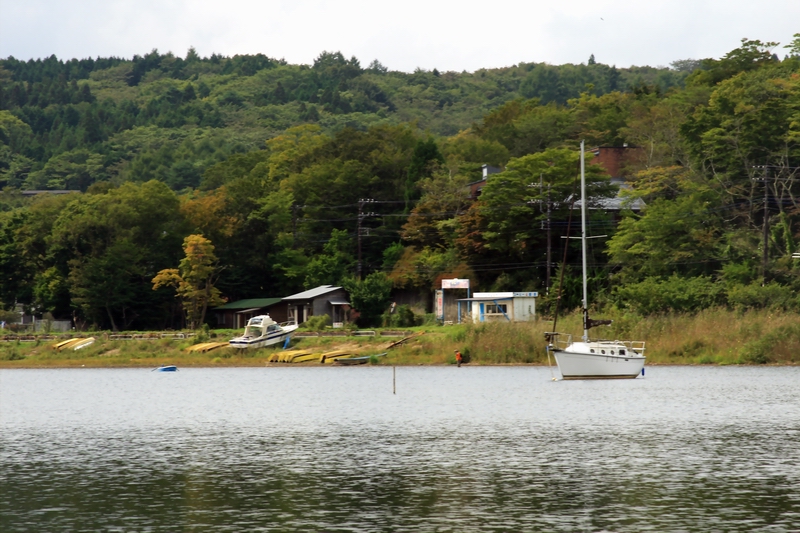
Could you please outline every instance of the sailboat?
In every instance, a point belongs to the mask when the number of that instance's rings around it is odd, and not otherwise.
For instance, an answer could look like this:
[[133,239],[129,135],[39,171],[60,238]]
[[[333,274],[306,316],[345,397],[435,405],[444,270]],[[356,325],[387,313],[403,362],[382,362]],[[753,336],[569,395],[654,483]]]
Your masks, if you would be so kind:
[[587,259],[586,209],[584,141],[581,141],[581,228],[583,297],[582,302],[583,326],[583,335],[580,340],[573,340],[572,334],[546,333],[548,352],[553,354],[563,379],[568,380],[595,379],[632,379],[644,374],[645,354],[645,341],[599,340],[589,340],[588,330],[595,326],[611,324],[611,320],[594,320],[589,317],[588,308]]

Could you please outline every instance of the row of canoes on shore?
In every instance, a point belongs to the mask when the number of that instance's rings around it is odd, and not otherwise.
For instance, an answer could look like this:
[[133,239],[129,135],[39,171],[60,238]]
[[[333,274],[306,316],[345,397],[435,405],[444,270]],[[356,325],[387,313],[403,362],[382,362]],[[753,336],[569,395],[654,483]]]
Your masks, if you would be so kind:
[[337,364],[342,365],[365,364],[369,362],[372,357],[381,357],[387,355],[384,353],[372,355],[362,356],[347,350],[339,350],[322,353],[314,353],[309,351],[299,350],[291,350],[289,351],[277,352],[271,355],[267,362],[289,363],[317,362],[321,364]]
[[74,350],[78,350],[86,347],[92,345],[95,341],[95,337],[80,337],[78,338],[74,338],[54,344],[52,348],[57,351],[61,351],[69,349]]
[[[323,364],[365,364],[373,357],[385,357],[386,353],[369,356],[361,356],[348,350],[339,350],[322,353],[300,350],[291,350],[273,353],[267,362],[290,363],[317,362]],[[52,348],[57,351],[81,349],[91,345],[95,342],[94,336],[84,338],[74,338],[54,344]],[[228,346],[228,343],[202,343],[190,347],[185,351],[204,353],[220,347]]]
[[[362,356],[347,350],[339,350],[322,353],[305,350],[289,350],[276,352],[269,357],[268,362],[273,363],[293,363],[316,362],[323,364],[356,364],[368,362],[371,356]],[[203,343],[191,346],[186,349],[187,352],[204,353],[220,348],[228,346],[228,343]],[[375,355],[382,356],[386,353]]]
[[[301,363],[304,362],[315,362],[348,366],[353,365],[366,364],[374,357],[386,356],[386,353],[384,353],[368,356],[360,356],[343,350],[324,353],[325,354],[316,354],[299,350],[287,351],[274,354],[270,357],[269,362]],[[172,372],[177,371],[176,365],[163,365],[152,370],[154,371],[165,372]]]
[[[315,362],[322,364],[355,365],[368,363],[372,358],[385,356],[386,352],[373,355],[362,356],[347,350],[338,350],[322,353],[316,353],[304,350],[287,350],[273,353],[267,361],[271,363],[292,363]],[[78,337],[59,342],[51,346],[55,350],[60,351],[68,349],[78,350],[91,345],[95,342],[95,337]],[[196,344],[186,348],[186,352],[203,353],[229,346],[229,342],[211,342]],[[424,333],[420,332],[390,344],[387,349],[392,348]]]

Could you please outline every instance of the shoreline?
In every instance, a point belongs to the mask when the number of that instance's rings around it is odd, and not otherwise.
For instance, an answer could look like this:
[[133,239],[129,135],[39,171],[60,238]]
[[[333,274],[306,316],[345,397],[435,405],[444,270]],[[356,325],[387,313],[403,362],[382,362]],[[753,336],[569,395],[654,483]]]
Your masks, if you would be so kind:
[[[800,366],[800,312],[740,312],[724,309],[712,309],[695,314],[678,314],[644,317],[618,312],[609,314],[614,321],[612,325],[598,332],[597,336],[609,339],[645,339],[646,366]],[[0,368],[153,368],[163,364],[173,364],[179,367],[246,367],[315,365],[317,360],[299,363],[269,362],[282,347],[240,350],[224,345],[239,331],[225,330],[193,332],[131,332],[120,334],[103,331],[29,336],[24,340],[12,338],[0,343]],[[339,350],[357,358],[389,352],[372,363],[381,366],[445,366],[455,364],[454,350],[462,352],[465,361],[474,366],[549,366],[544,333],[550,330],[550,322],[538,320],[526,323],[495,322],[446,326],[424,326],[402,329],[378,328],[361,332],[351,331],[301,332],[292,338],[289,350],[300,350],[319,355]],[[55,345],[67,338],[95,336],[95,342],[76,351]],[[581,317],[573,313],[562,319],[560,330],[565,334],[575,334],[582,326]],[[198,344],[218,342],[222,345],[209,351],[192,351]]]
[[[175,365],[179,368],[206,369],[245,368],[303,368],[307,369],[320,368],[338,368],[351,367],[355,368],[400,367],[455,367],[455,363],[386,363],[355,365],[338,365],[314,363],[280,363],[248,364],[244,363],[228,364],[189,364]],[[63,370],[74,369],[156,369],[161,365],[129,364],[86,364],[86,360],[75,360],[77,364],[65,364],[15,365],[10,361],[0,361],[0,370],[26,370],[59,369]],[[794,362],[761,364],[755,363],[670,363],[656,362],[654,363],[645,363],[645,368],[654,367],[740,367],[744,368],[761,367],[796,367],[800,365]],[[548,368],[547,364],[515,362],[517,363],[463,363],[462,367],[527,367]],[[553,364],[552,369],[557,370],[557,366]]]

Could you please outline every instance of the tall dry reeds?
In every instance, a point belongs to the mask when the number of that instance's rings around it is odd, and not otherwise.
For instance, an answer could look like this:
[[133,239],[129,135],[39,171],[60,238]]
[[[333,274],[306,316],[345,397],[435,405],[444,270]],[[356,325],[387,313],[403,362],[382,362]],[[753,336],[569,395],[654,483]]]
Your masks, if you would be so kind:
[[[695,314],[672,314],[644,317],[619,311],[599,312],[596,318],[612,318],[614,324],[590,330],[593,338],[645,341],[648,364],[800,364],[800,314],[786,311],[757,311],[739,312],[726,309],[708,309]],[[552,322],[540,320],[532,323],[511,323],[505,322],[417,328],[408,332],[425,329],[426,333],[390,350],[386,357],[378,359],[379,364],[455,364],[454,350],[458,349],[473,364],[547,364],[544,333],[552,329]],[[185,351],[192,341],[157,340],[105,341],[98,339],[97,343],[78,351],[53,351],[47,343],[0,343],[0,367],[75,366],[156,366],[162,362],[183,366],[263,366],[276,348],[244,351],[225,348],[206,353],[190,353]],[[386,351],[386,347],[395,338],[373,337],[312,337],[294,340],[292,344],[312,351],[329,351],[345,345],[365,356]],[[573,313],[559,320],[558,331],[578,337],[583,333],[580,313]]]
[[[614,320],[612,325],[594,328],[590,332],[591,337],[612,340],[641,340],[646,342],[646,354],[649,364],[800,364],[800,314],[788,311],[738,311],[715,307],[695,314],[669,314],[644,317],[638,315],[611,310],[597,315]],[[465,351],[474,362],[488,364],[519,363],[546,364],[544,333],[552,328],[552,322],[538,321],[532,324],[491,323],[465,326],[458,347]],[[572,333],[575,339],[582,335],[582,318],[578,312],[560,319],[557,329],[563,333]]]
[[407,344],[392,350],[387,361],[394,364],[438,364],[455,363],[454,349],[460,350],[465,360],[475,364],[497,364],[546,363],[546,354],[544,340],[545,322],[521,323],[493,322],[478,324],[466,324],[436,328],[427,334]]
[[753,364],[776,363],[789,364],[800,363],[800,316],[796,312],[764,310],[754,310],[743,312],[721,308],[712,308],[693,314],[672,314],[644,317],[622,314],[612,317],[616,321],[609,329],[610,335],[646,341],[648,363],[681,364]]

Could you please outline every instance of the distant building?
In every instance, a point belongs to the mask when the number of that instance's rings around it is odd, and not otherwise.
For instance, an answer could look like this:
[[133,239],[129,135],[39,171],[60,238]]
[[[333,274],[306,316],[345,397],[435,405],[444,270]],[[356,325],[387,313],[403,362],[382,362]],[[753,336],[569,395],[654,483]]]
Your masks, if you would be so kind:
[[[635,212],[641,211],[647,204],[640,198],[631,199],[625,197],[621,194],[623,190],[630,190],[631,186],[621,178],[611,178],[610,182],[618,188],[618,192],[616,196],[611,198],[602,198],[597,200],[595,205],[589,204],[588,209],[596,209],[605,211],[613,214],[616,221],[618,213],[624,209],[629,209]],[[574,205],[576,209],[581,207],[581,200],[576,200]]]
[[590,148],[586,151],[593,153],[595,157],[591,160],[591,164],[596,164],[604,168],[611,178],[620,178],[624,180],[631,175],[631,168],[643,158],[644,152],[642,148],[625,144],[622,146],[608,146],[606,145]]
[[[595,155],[590,164],[596,164],[604,168],[611,178],[611,183],[617,186],[619,190],[630,189],[626,179],[631,175],[631,171],[643,156],[643,148],[625,145],[621,146],[598,146],[587,150]],[[600,201],[600,209],[617,213],[623,209],[630,209],[634,211],[639,211],[647,205],[640,198],[629,202],[619,193],[615,198],[604,199]],[[475,200],[481,195],[483,187],[487,184],[491,175],[503,172],[501,168],[483,164],[482,169],[482,179],[468,184],[469,190],[469,198]],[[575,205],[580,206],[580,200]]]
[[488,181],[490,175],[502,172],[501,168],[485,164],[481,166],[482,172],[482,179],[468,184],[469,190],[469,195],[470,199],[475,200],[480,196],[482,189]]
[[[613,198],[606,198],[599,200],[599,207],[588,207],[592,209],[599,209],[616,214],[625,208],[637,212],[646,207],[646,203],[640,198],[631,201],[621,194],[623,190],[630,190],[631,186],[627,182],[627,178],[632,174],[631,169],[640,161],[644,154],[642,148],[625,144],[621,146],[600,146],[588,149],[595,156],[590,163],[602,166],[611,178],[610,182],[618,187],[618,194]],[[577,208],[581,205],[580,199],[574,203]]]
[[217,321],[217,326],[222,328],[235,329],[239,329],[244,328],[250,318],[260,315],[269,314],[274,321],[280,323],[288,321],[288,304],[283,302],[281,298],[258,298],[256,299],[244,299],[229,303],[212,309]]
[[331,319],[333,327],[341,327],[347,320],[351,307],[346,290],[342,288],[329,285],[324,285],[283,298],[288,305],[288,320],[300,325],[307,321],[309,317],[314,316],[328,315]]
[[10,323],[14,324],[25,325],[32,324],[35,322],[35,318],[32,314],[28,314],[25,312],[25,308],[23,304],[16,303],[14,307],[14,311],[18,316],[20,318]]
[[535,320],[536,307],[535,305],[538,292],[477,292],[470,298],[459,300],[459,322],[466,313],[462,313],[462,304],[466,304],[466,308],[470,310],[469,315],[474,323],[500,321],[516,322],[531,321]]

